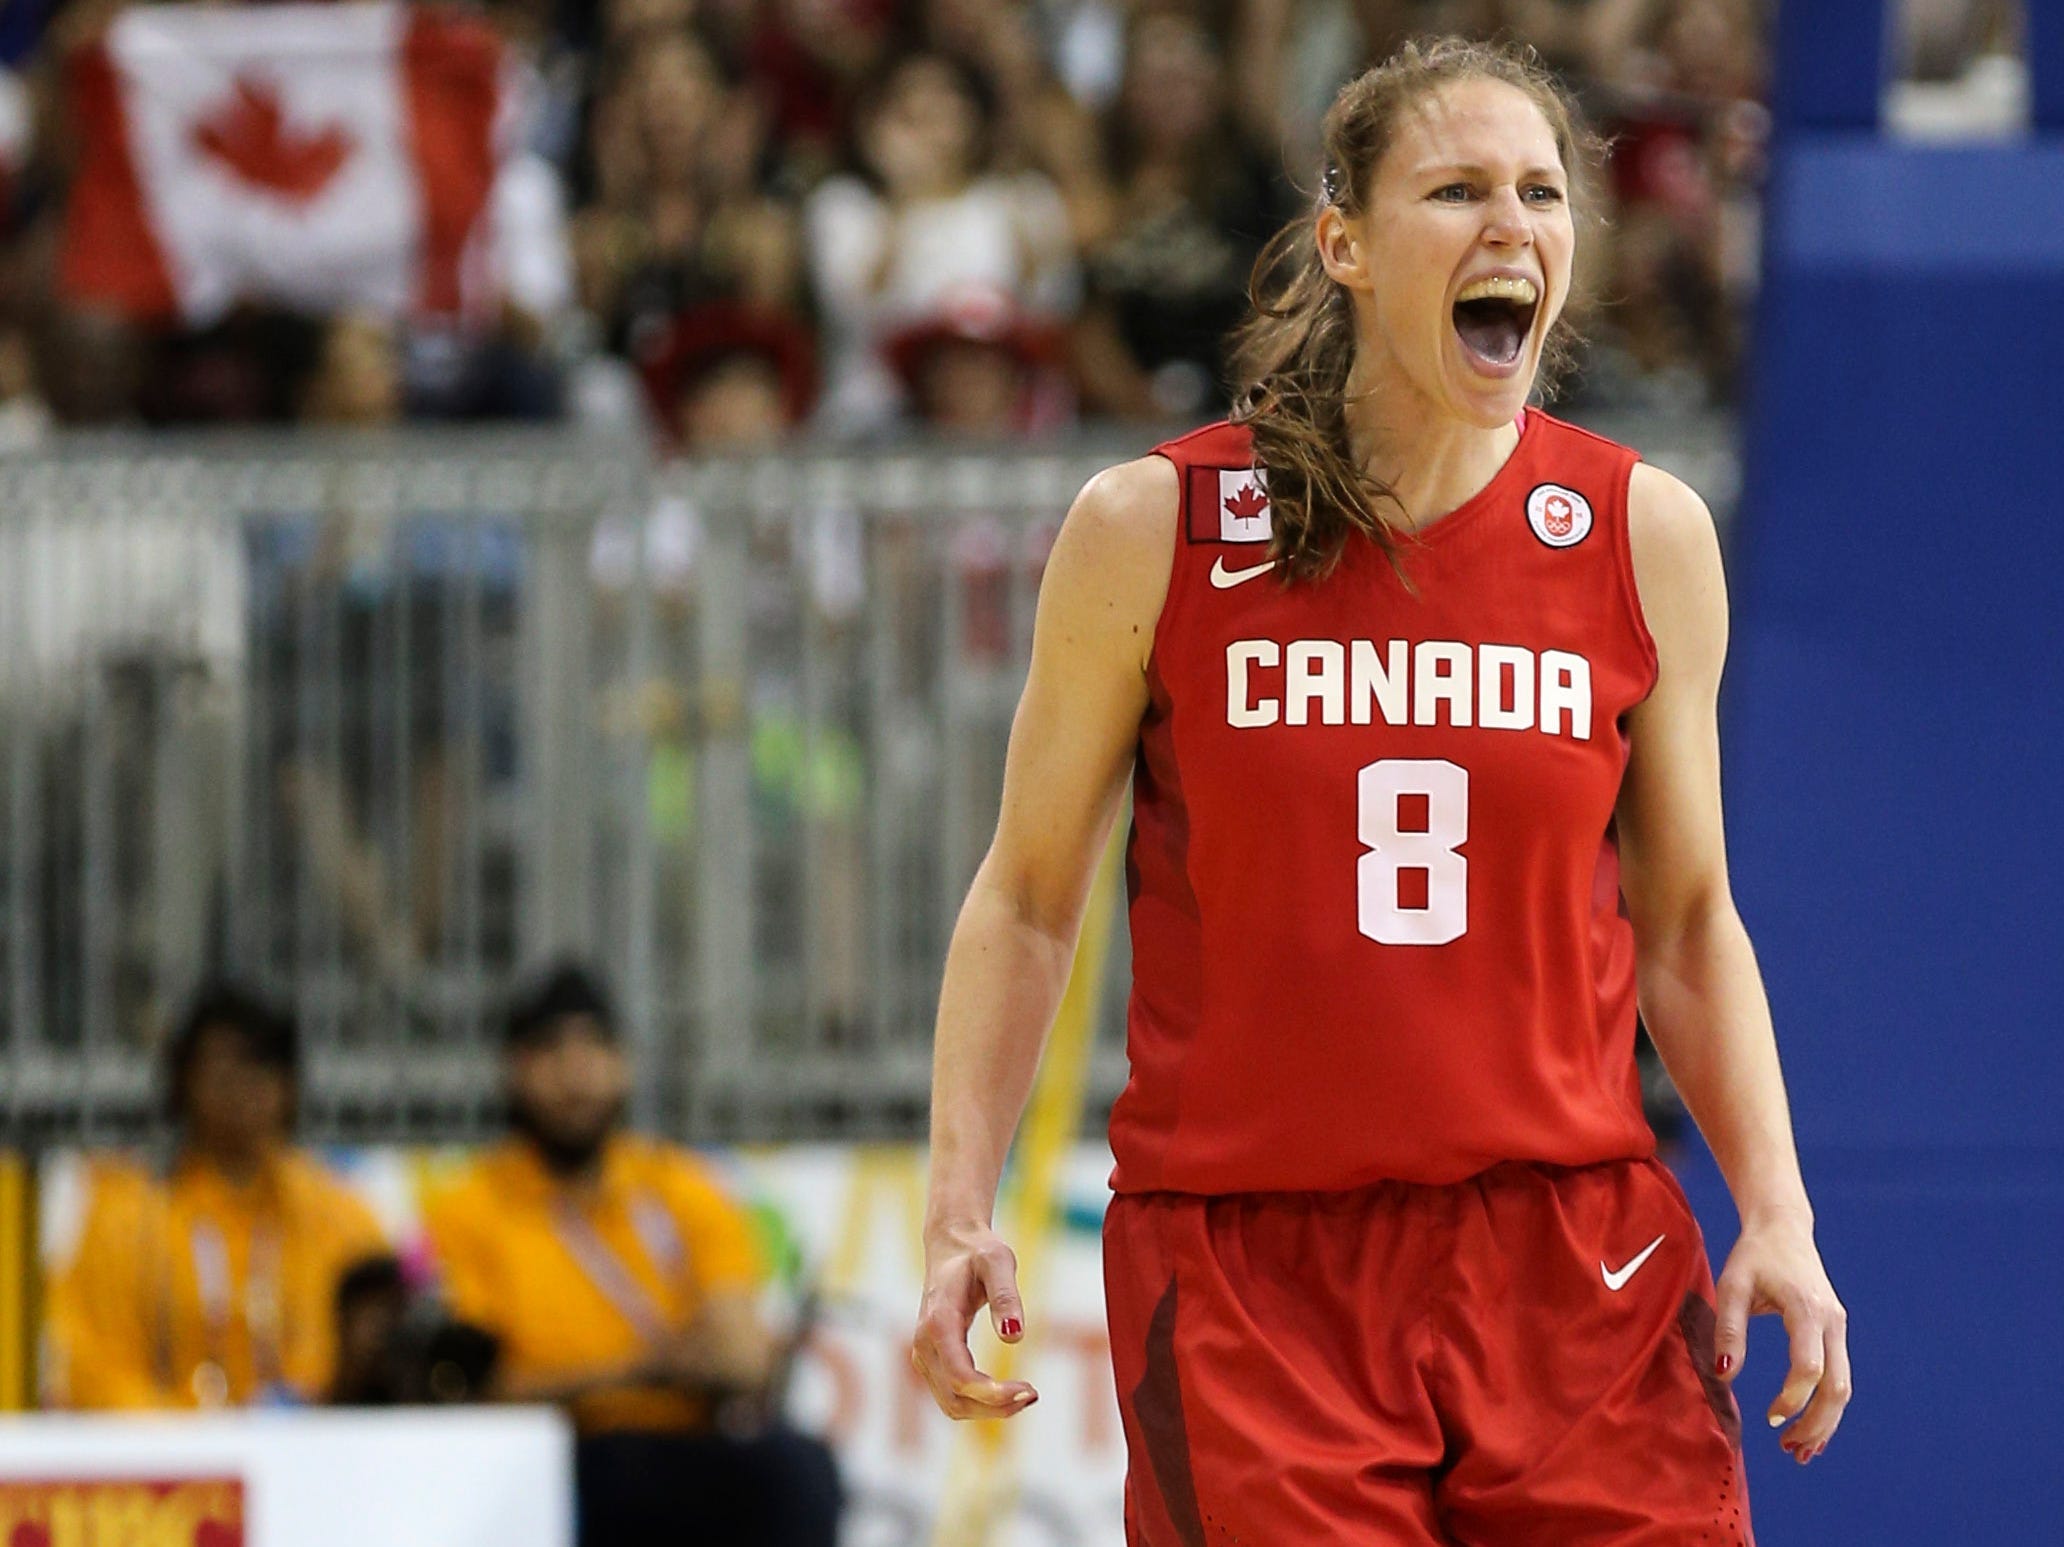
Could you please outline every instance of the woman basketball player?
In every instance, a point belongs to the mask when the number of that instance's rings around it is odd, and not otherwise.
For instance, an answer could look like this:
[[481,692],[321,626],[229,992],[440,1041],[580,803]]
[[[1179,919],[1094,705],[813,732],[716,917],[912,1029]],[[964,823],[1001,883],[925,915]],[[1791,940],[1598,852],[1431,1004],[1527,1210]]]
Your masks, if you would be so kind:
[[[1727,621],[1717,537],[1700,498],[1632,453],[1526,406],[1544,361],[1555,366],[1576,246],[1570,175],[1586,151],[1568,101],[1525,52],[1450,41],[1409,49],[1345,87],[1329,113],[1320,209],[1285,233],[1243,341],[1238,415],[1098,476],[1079,497],[1051,554],[995,839],[957,924],[945,970],[936,1052],[926,1283],[912,1357],[944,1411],[961,1419],[1019,1413],[1036,1393],[976,1369],[965,1336],[984,1302],[1007,1342],[1024,1335],[1013,1255],[989,1223],[1001,1166],[1066,976],[1096,857],[1130,776],[1131,1077],[1112,1114],[1115,1197],[1104,1226],[1108,1319],[1130,1463],[1125,1508],[1133,1547],[1750,1542],[1732,1391],[1751,1313],[1783,1314],[1791,1369],[1767,1416],[1801,1463],[1828,1444],[1851,1392],[1843,1313],[1817,1254],[1762,983],[1725,874],[1715,719]],[[1742,1225],[1716,1294],[1697,1226],[1642,1117],[1632,1057],[1637,987],[1655,1042],[1724,1170]]]

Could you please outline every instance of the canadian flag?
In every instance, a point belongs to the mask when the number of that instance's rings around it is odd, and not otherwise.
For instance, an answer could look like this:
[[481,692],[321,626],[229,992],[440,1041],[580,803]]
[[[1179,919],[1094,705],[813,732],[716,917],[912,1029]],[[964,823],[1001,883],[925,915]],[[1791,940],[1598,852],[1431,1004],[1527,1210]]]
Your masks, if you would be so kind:
[[79,166],[62,233],[61,278],[67,297],[143,318],[206,322],[247,296],[309,309],[448,314],[470,309],[498,161],[497,116],[503,94],[501,48],[482,23],[450,11],[375,3],[211,7],[168,5],[131,8],[67,61],[67,96]]
[[1224,542],[1245,543],[1267,541],[1272,533],[1264,473],[1258,469],[1219,470],[1219,537]]

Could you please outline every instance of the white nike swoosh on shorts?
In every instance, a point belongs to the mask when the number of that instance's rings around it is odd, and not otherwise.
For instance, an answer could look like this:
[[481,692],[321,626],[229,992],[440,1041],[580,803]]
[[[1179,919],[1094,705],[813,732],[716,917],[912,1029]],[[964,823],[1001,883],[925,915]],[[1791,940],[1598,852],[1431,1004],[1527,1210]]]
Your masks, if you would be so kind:
[[1666,1236],[1659,1235],[1618,1271],[1610,1270],[1601,1258],[1600,1269],[1607,1290],[1617,1292],[1626,1284],[1662,1243]]
[[1211,584],[1216,588],[1228,589],[1261,575],[1274,567],[1276,561],[1272,559],[1252,567],[1236,570],[1227,570],[1222,555],[1215,559],[1210,575]]

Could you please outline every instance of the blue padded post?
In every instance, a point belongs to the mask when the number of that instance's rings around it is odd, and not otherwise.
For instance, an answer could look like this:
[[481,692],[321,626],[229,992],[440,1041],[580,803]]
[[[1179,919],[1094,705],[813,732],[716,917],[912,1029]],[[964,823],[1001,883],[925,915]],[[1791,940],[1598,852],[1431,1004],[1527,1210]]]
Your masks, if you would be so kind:
[[2027,49],[2031,78],[2034,123],[2039,130],[2064,130],[2064,6],[2053,0],[2026,0]]
[[[1745,1443],[1761,1545],[2055,1543],[2064,1511],[2053,1362],[2016,1351],[2056,1345],[2064,1254],[2064,752],[2064,464],[2055,363],[2064,349],[2064,136],[1954,147],[1889,144],[1869,132],[1790,131],[1774,154],[1744,492],[1731,566],[1735,624],[1725,710],[1729,844],[1737,895],[1770,986],[1823,1253],[1851,1312],[1858,1399],[1830,1455],[1802,1473],[1753,1421]],[[1735,1386],[1753,1416],[1775,1392],[1784,1356],[1772,1328]],[[1733,1234],[1724,1196],[1712,1174],[1688,1176],[1717,1251]]]
[[1872,129],[1878,124],[1881,91],[1887,76],[1888,7],[1885,0],[1789,0],[1778,7],[1774,110],[1781,129]]

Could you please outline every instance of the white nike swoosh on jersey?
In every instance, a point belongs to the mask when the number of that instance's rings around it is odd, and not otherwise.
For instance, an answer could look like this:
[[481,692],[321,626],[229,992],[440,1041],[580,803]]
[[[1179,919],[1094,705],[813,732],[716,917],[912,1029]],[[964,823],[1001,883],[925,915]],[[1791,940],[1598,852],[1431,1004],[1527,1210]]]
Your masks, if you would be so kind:
[[1274,567],[1275,563],[1273,559],[1251,567],[1237,570],[1227,570],[1222,554],[1214,562],[1209,578],[1213,586],[1220,589],[1228,589],[1260,575]]
[[1666,1236],[1660,1234],[1638,1254],[1616,1272],[1607,1268],[1602,1259],[1600,1263],[1601,1274],[1608,1290],[1617,1292],[1625,1285],[1662,1243]]

